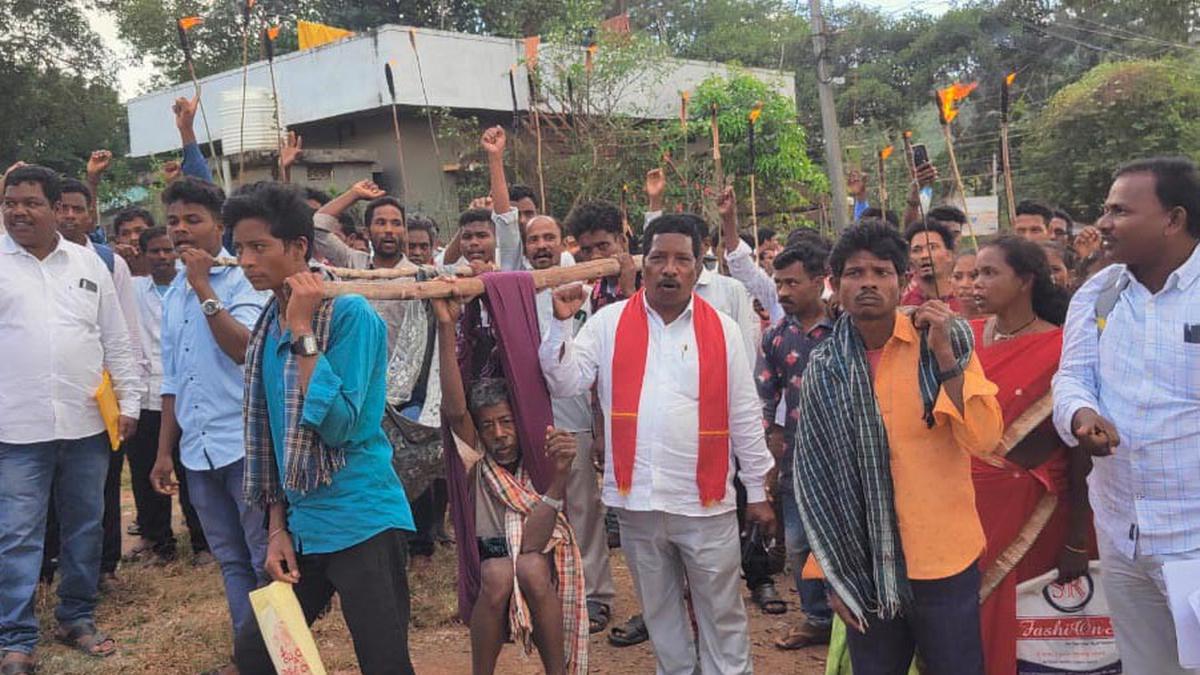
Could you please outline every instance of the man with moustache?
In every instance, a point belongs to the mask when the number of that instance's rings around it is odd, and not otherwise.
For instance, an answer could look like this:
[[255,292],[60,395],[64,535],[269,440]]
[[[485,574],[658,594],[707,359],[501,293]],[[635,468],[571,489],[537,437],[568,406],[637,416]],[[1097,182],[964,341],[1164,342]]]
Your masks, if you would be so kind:
[[437,245],[437,235],[438,229],[436,223],[430,218],[418,215],[412,215],[408,220],[406,231],[406,248],[409,261],[416,265],[429,265],[433,263]]
[[809,544],[831,587],[830,604],[847,625],[847,643],[855,673],[905,673],[918,649],[927,672],[937,675],[983,675],[978,595],[981,577],[976,563],[986,541],[975,508],[970,456],[989,456],[999,443],[1004,428],[994,385],[987,380],[973,351],[972,329],[940,300],[926,301],[911,316],[897,309],[909,255],[905,240],[886,224],[870,223],[847,229],[830,254],[833,288],[845,313],[835,323],[832,334],[811,353],[801,387],[798,438],[795,453],[794,486]]
[[914,283],[902,296],[901,306],[920,306],[930,299],[939,299],[957,313],[962,309],[953,291],[952,279],[954,260],[955,236],[948,228],[937,222],[928,221],[910,225],[905,234],[909,252],[909,263]]
[[[612,304],[595,314],[574,337],[573,321],[588,295],[579,284],[557,289],[553,295],[554,319],[538,353],[551,396],[566,397],[586,394],[595,383],[607,428],[603,501],[618,512],[626,557],[637,570],[636,585],[660,673],[749,673],[751,668],[746,614],[739,588],[740,548],[733,479],[737,473],[748,493],[747,519],[769,534],[774,526],[774,513],[766,499],[764,481],[774,463],[763,441],[761,409],[738,325],[693,292],[700,273],[703,220],[692,214],[662,216],[651,223],[645,232],[644,287],[630,299]],[[694,642],[684,598],[686,578],[700,635],[699,650]]]
[[1200,170],[1187,158],[1154,158],[1130,163],[1117,169],[1098,224],[1105,253],[1114,263],[1087,281],[1073,297],[1065,324],[1061,364],[1053,382],[1054,420],[1063,441],[1092,455],[1093,467],[1088,483],[1107,598],[1123,665],[1128,672],[1169,675],[1200,672],[1182,668],[1178,662],[1175,625],[1167,599],[1162,570],[1167,562],[1200,559],[1200,494],[1195,489],[1200,470],[1200,247]]
[[786,547],[805,617],[805,621],[775,643],[780,649],[794,649],[829,642],[832,614],[825,597],[824,584],[818,580],[804,580],[801,575],[809,550],[793,487],[792,470],[796,430],[803,411],[799,403],[800,388],[811,351],[832,332],[832,324],[821,296],[825,287],[828,250],[812,242],[802,242],[780,252],[774,259],[774,281],[779,305],[786,313],[785,317],[767,330],[763,337],[756,376],[769,448],[775,457],[779,473],[779,486],[776,494],[781,501]]
[[0,380],[0,670],[9,675],[33,673],[40,630],[35,605],[48,506],[53,488],[62,540],[55,638],[91,657],[107,657],[116,651],[116,643],[97,629],[94,618],[101,561],[105,479],[112,452],[106,425],[94,397],[106,370],[111,377],[119,409],[119,438],[132,438],[137,428],[142,382],[109,270],[95,254],[63,238],[57,227],[62,185],[56,172],[41,166],[22,166],[9,173],[1,206],[8,233],[0,237],[0,353],[4,354],[4,375]]
[[[119,309],[126,323],[130,342],[141,370],[145,371],[145,357],[140,335],[136,293],[130,268],[123,257],[115,254],[111,247],[93,242],[89,235],[95,228],[96,209],[94,190],[80,181],[68,178],[62,181],[62,197],[58,212],[58,231],[66,240],[89,249],[101,258],[111,275],[119,302]],[[120,476],[124,463],[124,449],[118,448],[110,457],[105,490],[104,547],[101,563],[101,587],[106,588],[116,580],[116,572],[121,556],[120,492]],[[51,558],[56,558],[59,545],[52,527],[47,543],[47,573],[53,575]],[[99,151],[89,160],[89,175],[98,175],[95,165]],[[55,523],[55,516],[51,513],[50,522]]]
[[[316,252],[333,266],[355,269],[391,268],[406,262],[406,220],[404,207],[398,199],[388,195],[371,180],[364,180],[356,183],[348,190],[319,208],[312,219],[316,233]],[[373,253],[355,250],[335,234],[340,228],[338,217],[358,201],[367,201],[364,218]]]

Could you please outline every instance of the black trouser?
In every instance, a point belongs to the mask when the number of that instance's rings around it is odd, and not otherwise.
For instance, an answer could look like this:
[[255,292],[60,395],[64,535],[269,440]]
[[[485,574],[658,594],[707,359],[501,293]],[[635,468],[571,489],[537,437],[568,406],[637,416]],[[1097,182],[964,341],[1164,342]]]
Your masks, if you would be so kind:
[[[350,548],[331,553],[299,555],[297,561],[301,579],[293,588],[307,621],[310,626],[327,606],[334,592],[338,593],[343,614],[353,641],[361,672],[365,675],[413,674],[408,647],[408,631],[410,600],[406,574],[406,537],[399,529],[389,529]],[[242,675],[271,674],[275,671],[256,622],[251,622],[235,639],[235,661]]]
[[123,447],[110,453],[108,470],[104,490],[104,512],[102,520],[103,534],[103,542],[101,560],[101,573],[114,573],[121,558],[121,532],[120,486],[125,454]]
[[434,480],[418,498],[411,502],[412,512],[416,531],[409,536],[409,555],[432,556],[435,548],[434,534],[438,525],[444,521],[448,500],[448,490],[446,480],[440,478]]
[[[142,410],[136,435],[126,445],[131,474],[131,482],[141,536],[150,541],[156,554],[162,557],[174,557],[176,553],[176,543],[172,528],[171,498],[154,490],[150,480],[150,473],[156,460],[161,419],[160,411]],[[180,462],[178,443],[173,450],[179,490],[179,498],[185,521],[189,531],[193,553],[205,552],[208,547],[197,515],[189,500],[185,472]]]
[[976,561],[971,563],[964,571],[947,578],[932,580],[909,580],[913,601],[904,616],[888,620],[870,617],[865,635],[851,628],[847,630],[847,642],[854,675],[902,675],[908,671],[915,650],[920,653],[923,664],[922,672],[934,675],[983,675],[984,669],[978,597],[981,578]]
[[734,483],[736,494],[736,500],[738,520],[741,526],[742,566],[743,573],[748,589],[753,590],[765,584],[773,583],[771,572],[771,563],[766,544],[766,537],[756,531],[752,531],[746,524],[746,511],[747,497],[745,489],[740,480],[735,478]]

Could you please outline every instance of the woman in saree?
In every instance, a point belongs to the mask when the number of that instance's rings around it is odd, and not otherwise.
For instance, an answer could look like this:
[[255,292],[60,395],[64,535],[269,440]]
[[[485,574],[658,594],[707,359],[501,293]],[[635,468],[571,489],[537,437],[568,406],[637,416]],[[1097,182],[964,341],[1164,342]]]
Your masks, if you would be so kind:
[[1064,447],[1051,424],[1051,379],[1058,367],[1062,345],[1062,326],[1070,299],[1066,291],[1053,282],[1046,252],[1036,244],[1014,236],[1003,236],[978,251],[975,293],[979,310],[990,317],[972,320],[978,356],[989,379],[999,387],[997,397],[1003,411],[1005,430],[1002,447],[992,461],[972,460],[976,503],[988,545],[979,563],[983,574],[981,616],[985,657],[988,675],[1011,675],[1017,671],[1016,584],[1057,568],[1059,583],[1086,574],[1089,557],[1094,557],[1094,539],[1085,477],[1092,466],[1087,456]]

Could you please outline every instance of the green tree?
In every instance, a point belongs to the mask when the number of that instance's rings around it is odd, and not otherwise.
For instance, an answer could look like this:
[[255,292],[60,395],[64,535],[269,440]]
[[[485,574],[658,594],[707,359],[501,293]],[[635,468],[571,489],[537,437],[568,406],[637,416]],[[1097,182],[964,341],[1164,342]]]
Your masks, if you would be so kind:
[[[787,220],[786,215],[808,205],[811,197],[829,191],[825,173],[808,157],[806,131],[796,120],[795,105],[791,99],[780,94],[755,77],[745,74],[738,74],[729,78],[711,77],[698,85],[688,133],[696,140],[711,139],[711,106],[716,105],[724,173],[727,178],[732,177],[743,204],[749,204],[749,174],[755,173],[760,214],[778,214],[778,220]],[[754,167],[750,165],[749,144],[749,113],[759,102],[764,107],[755,127],[756,147]],[[712,167],[711,152],[701,156],[701,166],[711,175]]]
[[0,158],[6,166],[16,160],[40,163],[73,175],[81,174],[91,150],[107,147],[117,153],[124,152],[124,111],[111,84],[114,74],[111,59],[87,24],[78,2],[11,2],[0,15],[0,88],[5,94],[0,100]]
[[1200,159],[1200,119],[1194,114],[1200,105],[1200,77],[1195,60],[1166,59],[1161,61],[1138,61],[1104,64],[1095,68],[1077,82],[1063,88],[1028,125],[1029,135],[1021,156],[1023,170],[1017,177],[1018,194],[1050,201],[1089,218],[1095,217],[1111,182],[1112,171],[1123,162],[1155,155],[1182,155]]

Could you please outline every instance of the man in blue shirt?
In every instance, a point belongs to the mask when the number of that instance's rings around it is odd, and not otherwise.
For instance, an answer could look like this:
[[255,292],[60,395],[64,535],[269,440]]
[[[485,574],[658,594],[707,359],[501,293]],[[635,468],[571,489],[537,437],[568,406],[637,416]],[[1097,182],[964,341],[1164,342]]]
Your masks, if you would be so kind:
[[198,514],[212,554],[220,564],[235,634],[254,619],[247,595],[267,579],[262,567],[267,543],[264,512],[241,499],[245,451],[242,426],[243,364],[251,328],[260,315],[267,296],[253,289],[239,268],[214,265],[216,257],[232,257],[221,245],[223,227],[220,212],[225,196],[217,186],[189,176],[173,182],[163,193],[168,232],[185,268],[173,281],[163,300],[162,345],[162,408],[157,460],[151,472],[151,484],[162,494],[176,494],[172,450],[178,441],[191,501]]
[[[337,591],[363,673],[413,673],[408,651],[409,592],[406,575],[406,531],[414,530],[408,500],[391,464],[392,449],[381,426],[386,400],[387,327],[368,302],[356,294],[325,300],[323,276],[309,271],[313,237],[312,211],[300,192],[277,183],[263,182],[244,187],[224,205],[224,220],[232,225],[241,268],[254,288],[275,294],[255,328],[247,352],[245,387],[247,468],[244,500],[270,511],[266,569],[274,580],[293,584],[306,619],[311,625]],[[241,674],[275,672],[257,626],[252,623],[236,637],[235,658]]]

